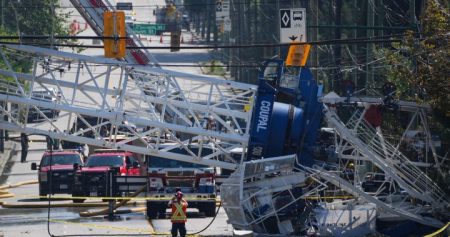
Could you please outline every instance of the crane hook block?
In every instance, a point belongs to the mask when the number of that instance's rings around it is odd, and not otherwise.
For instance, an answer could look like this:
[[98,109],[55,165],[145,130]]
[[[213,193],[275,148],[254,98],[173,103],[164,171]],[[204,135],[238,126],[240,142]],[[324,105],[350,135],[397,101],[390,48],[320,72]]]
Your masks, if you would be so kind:
[[118,11],[114,12],[103,12],[104,22],[104,29],[103,36],[105,37],[104,41],[104,45],[105,57],[110,58],[121,58],[125,57],[126,53],[126,34],[125,17],[125,13],[122,11]]

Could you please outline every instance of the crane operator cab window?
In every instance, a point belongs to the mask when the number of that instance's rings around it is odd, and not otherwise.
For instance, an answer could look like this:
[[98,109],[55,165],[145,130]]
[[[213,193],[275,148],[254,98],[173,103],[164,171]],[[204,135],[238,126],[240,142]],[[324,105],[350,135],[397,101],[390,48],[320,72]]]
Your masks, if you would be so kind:
[[264,70],[264,74],[263,75],[265,80],[266,80],[272,85],[276,85],[277,81],[278,71],[278,63],[274,62],[269,62]]

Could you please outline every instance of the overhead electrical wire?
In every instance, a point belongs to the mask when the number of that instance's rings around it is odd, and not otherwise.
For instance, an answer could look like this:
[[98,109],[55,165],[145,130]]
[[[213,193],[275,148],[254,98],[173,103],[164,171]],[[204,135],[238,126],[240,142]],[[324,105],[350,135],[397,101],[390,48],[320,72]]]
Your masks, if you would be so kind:
[[[89,36],[69,35],[55,35],[54,37],[57,39],[115,39],[113,38],[121,39],[125,39],[129,37],[124,37],[102,36]],[[410,35],[411,34],[402,33],[400,34],[393,34],[376,36],[366,37],[353,38],[339,39],[330,39],[333,40],[346,40],[351,39],[355,40],[360,39],[380,39],[396,37],[402,37]],[[22,39],[48,39],[52,36],[46,35],[20,35],[21,40]],[[0,39],[18,39],[19,37],[20,36],[14,35],[2,35],[1,34]],[[415,32],[411,32],[412,35],[419,35],[419,33]],[[300,43],[304,43],[306,42],[302,42]]]
[[[175,4],[176,7],[206,7],[211,6],[216,6],[215,0],[213,3],[209,3],[189,4]],[[253,4],[259,6],[268,6],[280,4],[284,3],[288,4],[292,3],[292,0],[275,0],[277,1],[273,1],[264,3]],[[138,5],[134,4],[132,5],[133,9],[138,8],[138,9],[153,8],[166,6],[166,4],[152,4]],[[43,8],[45,7],[40,4],[21,4],[20,8]],[[60,6],[55,6],[55,8],[62,9],[73,9],[76,7],[69,5],[58,5]],[[233,5],[246,5],[249,3],[244,0],[240,1],[233,1]],[[84,7],[87,8],[100,8],[98,7],[92,6],[90,7]],[[115,7],[114,4],[113,7]]]
[[[323,61],[318,65],[309,65],[311,70],[334,70],[339,69],[348,71],[357,70],[361,71],[361,69],[378,61],[381,61],[378,59],[365,63],[366,62],[361,62],[357,64],[349,58],[345,57],[341,57],[341,65],[335,66],[334,61],[330,59],[329,62]],[[256,68],[256,69],[261,67],[261,61],[245,61],[244,63],[232,64],[222,64],[210,65],[206,64],[204,65],[184,63],[185,64],[163,63],[158,64],[163,67],[202,67],[206,68],[213,67],[236,68]],[[31,59],[34,55],[27,55],[19,54],[16,50],[9,50],[10,55],[16,55],[12,56],[19,60],[26,59],[26,58]],[[355,57],[360,58],[366,55],[362,52]],[[385,67],[390,66],[382,64],[381,67]],[[92,65],[95,66],[109,66],[107,65]],[[128,64],[131,66],[141,64]],[[57,68],[53,70],[61,69]],[[68,73],[66,70],[64,73]]]
[[[327,40],[319,41],[303,42],[281,43],[260,43],[256,44],[228,45],[216,45],[194,46],[180,46],[175,48],[183,49],[210,49],[233,48],[257,48],[278,47],[296,45],[304,45],[308,44],[313,45],[324,45],[347,44],[356,44],[377,43],[381,43],[400,42],[403,40],[399,38],[388,38],[392,36],[385,37],[374,37],[360,38],[338,39]],[[67,43],[59,44],[56,43],[52,45],[57,47],[86,48],[102,48],[105,46],[99,45],[87,45],[71,44]],[[127,49],[171,49],[175,47],[169,46],[137,46],[133,47],[127,47]],[[44,46],[48,46],[51,44],[45,43],[41,43],[29,42],[29,45]],[[89,39],[114,39],[114,37],[98,37],[96,36]],[[26,39],[49,39],[47,38],[30,36]],[[68,36],[55,36],[54,39],[68,39]],[[20,43],[0,41],[0,44],[20,44]],[[8,36],[4,38],[0,36],[0,39],[11,39],[14,37]],[[126,37],[118,37],[117,40],[128,38]],[[27,38],[21,36],[22,41]],[[87,37],[82,39],[88,39]]]

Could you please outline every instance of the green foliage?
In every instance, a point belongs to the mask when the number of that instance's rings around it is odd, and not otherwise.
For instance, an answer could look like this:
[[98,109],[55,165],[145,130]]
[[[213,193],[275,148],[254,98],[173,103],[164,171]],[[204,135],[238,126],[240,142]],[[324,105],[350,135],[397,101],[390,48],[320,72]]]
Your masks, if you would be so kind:
[[[17,59],[17,58],[13,60],[6,55],[6,56],[9,60],[14,71],[19,72],[29,72],[31,69],[31,64],[27,58],[23,58]],[[0,36],[9,36],[11,35],[5,28],[1,27],[0,28]],[[14,82],[14,80],[12,77],[8,77],[3,75],[0,75],[1,80],[5,80],[10,82]],[[0,60],[0,68],[7,69],[8,69],[3,60]],[[5,42],[17,42],[17,40],[5,39],[1,41]]]
[[[14,35],[51,35],[52,33],[55,35],[68,35],[68,29],[64,25],[68,16],[68,14],[59,13],[59,1],[55,0],[26,0],[14,1],[5,1],[3,11],[5,20],[4,25],[7,30]],[[24,43],[49,43],[48,40],[43,41],[41,40],[28,40],[27,42],[21,41]]]
[[208,4],[213,4],[216,2],[205,0],[186,0],[184,1],[186,10],[192,13],[194,13],[205,12],[208,6]]
[[450,58],[449,36],[448,31],[450,27],[449,9],[442,6],[436,1],[427,1],[426,9],[421,17],[421,25],[422,29],[419,35],[412,32],[407,32],[401,43],[396,43],[391,46],[396,50],[382,49],[378,50],[378,56],[384,58],[389,66],[387,72],[388,80],[396,84],[398,88],[398,95],[403,98],[415,100],[422,103],[427,103],[440,113],[448,113],[450,106],[450,82],[449,78]]
[[[9,36],[14,36],[23,35],[32,36],[51,35],[52,33],[55,35],[68,35],[68,30],[65,24],[69,16],[69,13],[59,13],[59,1],[55,0],[13,0],[9,1],[3,1],[3,10],[2,8],[4,22],[2,22],[2,27],[0,30],[0,35]],[[10,61],[15,72],[30,72],[32,65],[30,58],[23,58],[17,59],[17,57],[13,60]],[[48,39],[26,39],[20,41],[24,44],[48,44],[50,43]],[[54,43],[64,43],[64,40],[55,40]],[[2,62],[0,65],[1,68],[8,68]],[[11,42],[18,42],[18,40],[11,40]],[[4,42],[8,40],[1,40]],[[12,80],[10,78],[6,80]]]
[[204,73],[208,75],[214,75],[223,76],[225,75],[225,71],[221,62],[217,60],[213,60],[209,62],[202,63],[202,65],[204,68]]

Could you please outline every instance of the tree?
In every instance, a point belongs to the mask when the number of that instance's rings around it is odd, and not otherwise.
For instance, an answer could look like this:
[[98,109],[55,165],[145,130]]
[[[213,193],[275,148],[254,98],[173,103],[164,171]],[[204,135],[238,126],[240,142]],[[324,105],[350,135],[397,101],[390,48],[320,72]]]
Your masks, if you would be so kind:
[[[64,26],[69,16],[69,13],[62,13],[58,11],[59,7],[59,1],[55,0],[12,0],[3,3],[3,15],[2,19],[8,19],[2,22],[3,28],[0,29],[0,35],[9,36],[18,36],[22,35],[33,36],[51,35],[52,33],[55,35],[68,35],[68,28]],[[30,72],[32,64],[28,58],[11,60],[13,69],[18,72]],[[29,39],[27,40],[21,40],[22,43],[27,44],[38,44],[39,47],[47,47],[39,44],[48,44],[50,43],[48,39]],[[63,43],[68,40],[56,40],[56,38],[54,43]],[[0,67],[5,68],[5,65],[0,65]]]
[[[68,35],[68,28],[64,26],[70,13],[62,13],[58,11],[59,7],[59,0],[12,0],[4,3],[3,15],[3,19],[9,19],[2,23],[6,31],[12,35],[27,35],[31,36],[42,35]],[[21,42],[29,44],[43,43],[47,44],[51,42],[47,40],[30,40]]]
[[[444,5],[437,0],[428,1],[421,17],[420,31],[416,33],[409,31],[400,43],[393,44],[391,49],[384,48],[378,51],[378,56],[386,60],[387,66],[387,76],[388,80],[396,85],[397,89],[397,95],[402,98],[413,99],[420,103],[426,103],[431,105],[433,109],[433,121],[431,121],[435,131],[439,131],[445,149],[450,144],[445,144],[450,138],[450,123],[448,118],[450,115],[450,81],[449,76],[450,60],[450,49],[449,45],[450,35],[448,31],[450,28],[450,21],[448,4]],[[432,178],[438,182],[444,188],[447,193],[450,193],[447,183],[450,177],[447,171],[445,177],[439,176],[436,172],[431,174]],[[449,169],[448,163],[444,163],[442,169],[448,171]]]
[[207,11],[208,4],[216,3],[214,2],[216,1],[200,0],[184,0],[186,12],[187,11],[191,17],[193,21],[194,27],[198,33],[200,30],[200,25],[202,22],[202,32],[204,32],[205,24],[206,18],[205,20],[205,15]]
[[449,34],[450,24],[449,9],[441,4],[436,0],[432,0],[426,2],[426,7],[421,17],[421,30],[417,33],[409,31],[403,39],[401,43],[392,44],[394,50],[385,48],[378,51],[378,57],[386,59],[388,66],[387,72],[388,80],[397,86],[397,95],[403,98],[413,99],[421,103],[427,103],[431,105],[437,114],[448,114],[450,111],[450,82],[449,77],[450,59]]

